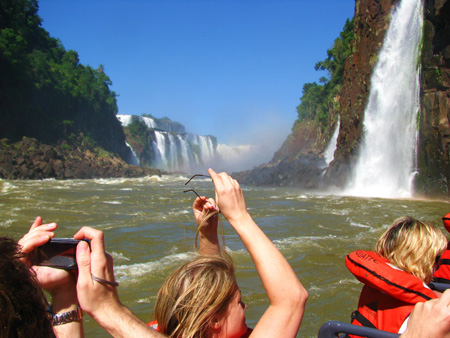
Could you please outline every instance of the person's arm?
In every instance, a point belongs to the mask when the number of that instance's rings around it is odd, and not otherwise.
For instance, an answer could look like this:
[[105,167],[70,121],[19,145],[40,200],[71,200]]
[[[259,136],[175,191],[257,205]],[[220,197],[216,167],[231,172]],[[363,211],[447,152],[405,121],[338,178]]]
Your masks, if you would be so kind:
[[80,241],[77,247],[76,257],[79,271],[77,286],[78,299],[82,309],[88,313],[94,320],[114,337],[165,337],[149,327],[137,317],[125,306],[120,302],[117,291],[116,286],[110,283],[115,283],[112,258],[105,253],[104,240],[103,232],[87,227],[82,227],[73,237],[77,239],[90,239],[90,246],[84,241]]
[[[21,238],[18,242],[22,249],[22,251],[25,255],[21,260],[35,271],[37,279],[41,287],[51,295],[52,301],[51,311],[53,315],[61,314],[77,310],[78,304],[76,289],[76,277],[70,272],[65,270],[39,266],[31,266],[30,254],[34,252],[35,248],[44,244],[54,237],[54,232],[57,228],[57,223],[42,224],[42,218],[37,216],[28,233]],[[53,331],[58,338],[80,337],[84,337],[83,320],[75,320],[68,323],[53,326]]]
[[435,299],[425,302],[420,302],[416,304],[413,311],[412,311],[406,331],[401,336],[401,338],[422,338],[426,337],[439,338],[450,338],[450,290],[446,290],[440,298]]
[[218,220],[218,209],[215,202],[212,198],[208,199],[204,196],[200,198],[196,198],[193,204],[193,211],[197,223],[199,240],[200,253],[203,255],[212,255],[221,256],[221,250],[217,234]]
[[267,294],[270,304],[268,308],[258,322],[250,337],[295,337],[299,329],[303,315],[308,294],[306,290],[300,282],[288,262],[253,220],[248,212],[242,191],[238,182],[225,173],[218,174],[210,168],[209,173],[213,180],[216,191],[216,201],[222,213],[240,237],[252,258]]

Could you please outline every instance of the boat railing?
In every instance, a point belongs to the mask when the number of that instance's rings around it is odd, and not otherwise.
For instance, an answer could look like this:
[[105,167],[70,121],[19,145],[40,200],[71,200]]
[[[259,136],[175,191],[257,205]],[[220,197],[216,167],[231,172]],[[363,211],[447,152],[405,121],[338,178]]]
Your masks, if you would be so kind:
[[[318,334],[318,338],[342,338],[347,336],[347,334],[355,335],[363,337],[372,338],[399,338],[401,334],[396,334],[391,332],[383,331],[372,328],[361,326],[354,325],[337,321],[328,321],[321,326]],[[345,334],[343,336],[340,334]]]
[[446,290],[450,288],[450,284],[444,283],[431,282],[429,285],[432,290],[441,291],[439,292],[444,292]]

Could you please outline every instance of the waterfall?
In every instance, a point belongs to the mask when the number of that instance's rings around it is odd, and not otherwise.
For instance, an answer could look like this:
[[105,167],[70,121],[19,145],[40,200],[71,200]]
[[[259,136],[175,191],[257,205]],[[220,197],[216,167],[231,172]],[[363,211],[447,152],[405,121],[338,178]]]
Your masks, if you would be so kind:
[[129,126],[132,122],[137,121],[142,122],[150,129],[157,129],[169,132],[177,133],[182,134],[186,132],[184,126],[177,122],[171,121],[168,117],[163,118],[159,118],[151,117],[151,115],[142,116],[136,115],[131,115],[117,114],[116,116],[123,126]]
[[340,120],[338,116],[338,118],[335,130],[332,136],[324,153],[325,167],[326,168],[328,167],[331,162],[334,158],[334,153],[336,149],[337,145],[337,139],[338,139],[340,124]]
[[148,139],[146,146],[137,157],[141,159],[142,165],[146,165],[166,171],[170,172],[203,173],[210,167],[214,167],[218,170],[225,170],[230,172],[240,170],[247,170],[263,162],[262,156],[267,156],[267,150],[260,146],[250,145],[245,145],[231,146],[217,143],[217,139],[213,136],[207,135],[198,135],[190,133],[186,133],[184,125],[166,118],[156,118],[149,115],[142,116],[117,114],[117,117],[123,126],[127,127],[134,122],[144,123],[149,130],[151,135]]
[[154,136],[152,143],[152,147],[155,161],[151,165],[162,170],[173,171],[180,171],[190,173],[194,173],[198,171],[204,171],[209,167],[213,166],[216,152],[216,142],[214,137],[210,136],[201,136],[187,133],[183,135],[174,135],[168,132],[157,130],[153,130]]
[[402,0],[392,13],[391,22],[385,37],[372,77],[368,103],[364,115],[364,134],[353,178],[344,192],[349,195],[382,197],[391,198],[412,196],[416,151],[418,132],[417,115],[420,107],[419,88],[420,63],[419,57],[423,18],[423,6],[421,0]]
[[126,142],[126,146],[129,148],[131,153],[130,158],[128,162],[130,164],[140,166],[140,162],[135,152],[131,146],[131,145]]

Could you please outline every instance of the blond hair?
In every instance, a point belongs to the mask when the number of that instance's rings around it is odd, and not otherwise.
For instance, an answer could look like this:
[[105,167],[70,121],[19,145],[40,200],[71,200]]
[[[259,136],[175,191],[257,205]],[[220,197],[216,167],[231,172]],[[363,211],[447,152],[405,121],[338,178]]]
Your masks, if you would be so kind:
[[225,314],[229,304],[238,289],[234,273],[234,267],[231,260],[216,256],[200,256],[185,264],[173,272],[164,283],[158,293],[155,309],[155,317],[161,333],[176,338],[207,338],[211,336],[211,327],[212,321]]
[[375,250],[377,254],[387,259],[397,267],[413,275],[427,283],[430,282],[433,274],[433,268],[437,257],[443,253],[447,246],[447,240],[444,234],[438,227],[431,223],[423,222],[409,216],[406,216],[396,219],[392,224],[379,239],[376,244]]

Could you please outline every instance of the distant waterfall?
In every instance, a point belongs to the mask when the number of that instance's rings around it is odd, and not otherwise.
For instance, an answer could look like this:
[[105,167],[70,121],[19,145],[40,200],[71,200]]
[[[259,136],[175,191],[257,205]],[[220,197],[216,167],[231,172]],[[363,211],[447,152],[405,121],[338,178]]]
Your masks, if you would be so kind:
[[[207,168],[213,166],[216,158],[217,139],[213,136],[202,136],[189,133],[186,133],[185,128],[182,124],[173,121],[166,117],[162,118],[156,118],[150,115],[143,116],[133,115],[122,115],[116,115],[123,127],[127,127],[134,122],[144,123],[146,127],[150,130],[151,135],[147,145],[149,150],[145,150],[139,154],[140,159],[144,158],[143,163],[162,170],[172,172],[179,172],[192,173],[206,171]],[[137,155],[135,160],[139,161]]]
[[130,155],[130,159],[128,161],[129,164],[140,166],[140,162],[135,152],[131,146],[126,142],[126,146],[130,149],[131,154]]
[[334,158],[334,153],[336,149],[337,145],[337,141],[339,133],[340,123],[339,116],[338,118],[335,130],[332,136],[324,153],[324,157],[325,163],[326,165],[325,167],[326,169]]
[[154,138],[152,146],[155,161],[152,165],[160,169],[173,172],[180,171],[190,173],[200,170],[206,170],[209,166],[213,166],[216,150],[216,143],[214,138],[210,136],[201,136],[192,134],[176,135],[163,131],[153,130]]
[[408,197],[412,196],[418,130],[417,115],[420,107],[419,90],[420,61],[418,59],[422,31],[423,15],[423,6],[421,0],[403,0],[393,11],[391,21],[371,79],[371,86],[368,103],[364,115],[364,134],[354,176],[345,192],[350,195],[394,198],[399,197]]

